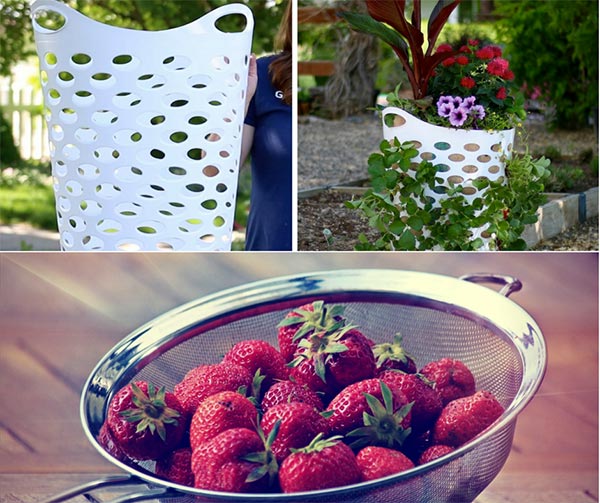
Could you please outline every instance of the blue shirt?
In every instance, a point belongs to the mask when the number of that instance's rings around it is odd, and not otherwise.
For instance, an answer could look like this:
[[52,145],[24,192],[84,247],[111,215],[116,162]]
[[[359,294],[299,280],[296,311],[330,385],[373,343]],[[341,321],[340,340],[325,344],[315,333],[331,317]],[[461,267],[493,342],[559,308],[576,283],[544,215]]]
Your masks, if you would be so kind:
[[252,99],[244,122],[255,128],[253,143],[251,148],[252,182],[250,201],[250,209],[246,234],[245,250],[267,250],[280,251],[292,249],[292,108],[283,101],[282,93],[272,86],[268,68],[275,55],[257,59],[258,86]]

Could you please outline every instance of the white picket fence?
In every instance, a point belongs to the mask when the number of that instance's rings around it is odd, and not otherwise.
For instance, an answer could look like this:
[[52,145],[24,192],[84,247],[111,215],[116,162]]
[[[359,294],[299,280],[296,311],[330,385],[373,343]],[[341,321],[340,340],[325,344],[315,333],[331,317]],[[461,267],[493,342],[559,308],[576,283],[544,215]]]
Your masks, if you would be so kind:
[[18,86],[10,79],[2,78],[0,82],[0,105],[6,118],[11,121],[13,137],[23,159],[48,160],[50,156],[47,138],[47,126],[43,116],[43,97],[41,91],[31,86]]

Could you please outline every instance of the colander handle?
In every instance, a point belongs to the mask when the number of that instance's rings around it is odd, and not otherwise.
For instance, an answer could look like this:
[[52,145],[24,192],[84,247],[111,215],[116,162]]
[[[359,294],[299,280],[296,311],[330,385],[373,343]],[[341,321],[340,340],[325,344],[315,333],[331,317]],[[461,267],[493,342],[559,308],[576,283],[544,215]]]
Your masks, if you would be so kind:
[[522,284],[520,280],[514,277],[507,275],[488,273],[474,273],[461,276],[459,279],[475,283],[490,283],[503,285],[498,292],[498,293],[507,297],[514,292],[521,290]]
[[[133,475],[120,475],[108,476],[89,482],[83,484],[41,501],[40,503],[59,503],[104,487],[115,486],[138,485],[146,483]],[[165,498],[181,494],[166,487],[164,488],[154,488],[127,494],[112,500],[104,503],[126,503],[151,499],[158,497]]]

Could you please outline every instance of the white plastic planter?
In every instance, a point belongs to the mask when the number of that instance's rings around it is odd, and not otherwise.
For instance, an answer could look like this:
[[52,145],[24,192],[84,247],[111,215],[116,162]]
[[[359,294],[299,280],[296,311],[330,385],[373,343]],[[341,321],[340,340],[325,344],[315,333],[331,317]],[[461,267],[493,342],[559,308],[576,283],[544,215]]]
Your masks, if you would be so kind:
[[[32,4],[31,11],[45,100],[61,248],[67,250],[229,250],[231,246],[249,60],[253,29],[253,16],[244,4],[232,4],[221,7],[186,25],[173,29],[153,32],[120,28],[99,23],[55,0],[38,0]],[[215,23],[230,15],[245,16],[245,26],[241,32],[223,32]],[[58,29],[45,28],[42,21],[49,12],[65,21]]]
[[[452,184],[462,186],[465,198],[469,203],[483,194],[471,183],[482,176],[492,181],[505,180],[505,164],[512,154],[515,133],[515,129],[496,131],[455,129],[429,124],[399,108],[388,107],[383,110],[382,117],[384,139],[389,140],[396,138],[402,142],[412,141],[419,154],[414,163],[415,169],[424,159],[439,167],[439,177],[443,179],[443,186],[448,187]],[[474,239],[481,237],[485,243],[484,250],[489,248],[490,238],[485,232],[485,226],[472,230]],[[427,189],[425,193],[437,203],[446,195]],[[390,115],[394,126],[387,126],[386,119]]]

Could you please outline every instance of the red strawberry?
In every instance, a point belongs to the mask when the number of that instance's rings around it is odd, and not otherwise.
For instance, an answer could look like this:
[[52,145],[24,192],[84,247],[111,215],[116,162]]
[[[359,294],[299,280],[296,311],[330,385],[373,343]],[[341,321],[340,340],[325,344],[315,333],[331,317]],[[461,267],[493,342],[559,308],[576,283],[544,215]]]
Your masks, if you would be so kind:
[[306,386],[288,380],[277,382],[270,387],[263,397],[261,404],[263,413],[273,406],[281,403],[300,402],[308,403],[320,411],[324,408],[322,401],[316,393]]
[[110,402],[107,415],[107,424],[116,445],[128,456],[137,460],[157,459],[176,448],[182,439],[187,427],[186,414],[181,404],[173,393],[166,392],[164,388],[157,389],[153,384],[139,381],[128,385],[117,392]]
[[380,379],[390,386],[394,386],[402,391],[407,398],[409,402],[414,402],[411,412],[412,416],[411,425],[414,434],[419,434],[431,428],[439,415],[443,407],[441,399],[438,392],[430,381],[426,380],[419,374],[407,374],[399,371],[389,370],[379,375]]
[[294,448],[301,448],[307,446],[318,433],[327,434],[328,430],[328,422],[314,407],[308,404],[299,402],[292,402],[279,404],[272,407],[264,414],[260,426],[266,436],[271,432],[276,422],[280,421],[279,431],[272,445],[272,451],[276,457],[277,461],[281,462],[290,454],[290,450]]
[[[267,486],[266,474],[273,475],[276,464],[265,449],[265,443],[256,431],[245,428],[232,428],[224,431],[212,439],[200,445],[192,454],[192,470],[194,474],[194,487],[202,489],[240,493],[245,492],[254,492],[264,490]],[[260,459],[264,461],[256,461],[252,459]]]
[[457,398],[472,395],[476,390],[474,377],[468,367],[461,361],[449,358],[443,358],[437,361],[431,362],[424,366],[420,371],[427,379],[434,382],[444,405]]
[[491,392],[485,391],[479,391],[472,395],[454,400],[445,406],[434,426],[432,439],[434,444],[442,444],[457,447],[469,441],[488,427],[502,415],[504,409]]
[[156,462],[156,467],[155,471],[157,476],[166,480],[182,485],[194,487],[194,478],[191,467],[191,462],[192,450],[187,447],[176,450]]
[[322,394],[326,400],[331,398],[335,393],[332,392],[326,382],[318,376],[315,367],[315,360],[311,359],[303,359],[295,366],[290,370],[290,380],[296,383],[307,387],[314,392]]
[[190,416],[193,415],[200,402],[209,396],[222,391],[235,391],[244,386],[249,390],[252,385],[253,377],[248,370],[237,365],[220,363],[214,364],[201,365],[189,371],[179,383],[174,387],[174,393]]
[[328,373],[327,380],[333,380],[330,384],[335,389],[340,390],[353,383],[374,377],[376,370],[376,364],[372,348],[367,338],[359,330],[353,329],[345,333],[345,335],[340,339],[340,343],[346,346],[346,350],[332,355],[326,365]]
[[424,464],[438,458],[450,453],[454,451],[454,448],[446,445],[437,444],[429,447],[423,452],[419,458],[418,463],[419,465]]
[[361,481],[361,473],[354,454],[348,446],[338,439],[342,437],[333,437],[324,441],[319,434],[307,447],[296,450],[282,462],[279,472],[280,485],[284,493],[290,493],[317,490],[354,484]]
[[343,316],[344,306],[328,306],[322,301],[315,301],[315,302],[301,306],[289,312],[285,317],[278,325],[278,342],[280,351],[285,361],[289,362],[293,359],[298,347],[299,340],[315,332],[329,331],[337,327],[339,328],[345,324]]
[[327,410],[332,412],[328,419],[331,433],[356,437],[351,446],[357,448],[375,444],[390,447],[400,447],[410,433],[411,407],[405,395],[398,389],[393,386],[389,386],[379,379],[368,379],[351,385],[342,390],[330,403]]
[[244,367],[254,376],[259,370],[264,379],[262,385],[264,389],[268,389],[275,381],[288,379],[289,374],[289,370],[280,352],[264,340],[244,340],[234,345],[225,355],[221,362],[235,364]]
[[294,359],[290,364],[295,367],[305,365],[307,361],[311,361],[317,378],[321,380],[325,387],[305,368],[300,378],[292,368],[291,376],[298,382],[305,384],[315,391],[325,392],[331,396],[335,394],[348,385],[358,381],[375,377],[375,359],[370,345],[366,337],[360,332],[349,325],[340,329],[329,332],[314,333],[307,337],[300,340],[298,350]]
[[193,415],[190,426],[190,444],[193,451],[203,443],[213,438],[223,431],[233,428],[242,428],[255,429],[257,422],[257,411],[254,405],[250,400],[239,393],[232,391],[223,391],[210,396],[201,402]]
[[100,445],[110,454],[119,461],[129,464],[131,460],[120,448],[115,442],[113,438],[107,423],[106,420],[102,425],[99,431],[97,439]]
[[379,373],[389,370],[400,370],[407,373],[417,373],[417,367],[414,358],[409,354],[405,350],[402,343],[402,336],[396,333],[392,343],[384,343],[378,344],[373,347],[373,352],[376,358],[376,363]]
[[383,447],[371,446],[367,446],[359,451],[356,456],[357,462],[362,474],[363,481],[373,480],[404,471],[414,467],[414,463],[400,451]]

